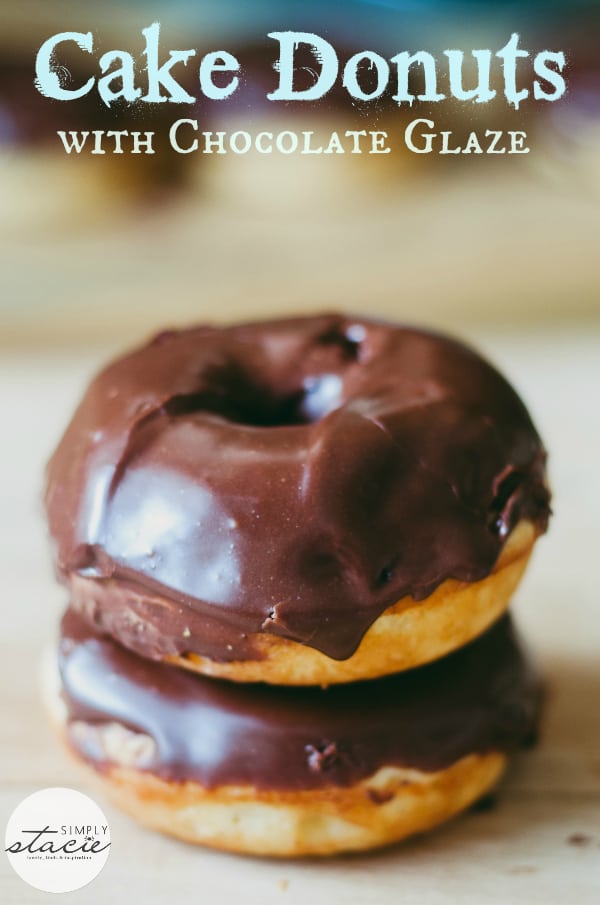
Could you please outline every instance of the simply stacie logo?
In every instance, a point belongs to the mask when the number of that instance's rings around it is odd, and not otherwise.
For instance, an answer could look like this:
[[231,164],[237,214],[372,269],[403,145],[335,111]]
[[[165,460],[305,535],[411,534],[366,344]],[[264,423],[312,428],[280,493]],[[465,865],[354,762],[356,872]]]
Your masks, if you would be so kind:
[[75,790],[64,788],[47,788],[34,793],[19,804],[8,821],[5,839],[5,851],[14,870],[28,884],[42,891],[58,893],[76,890],[86,885],[98,875],[108,858],[111,843],[109,825],[100,807],[89,797]]

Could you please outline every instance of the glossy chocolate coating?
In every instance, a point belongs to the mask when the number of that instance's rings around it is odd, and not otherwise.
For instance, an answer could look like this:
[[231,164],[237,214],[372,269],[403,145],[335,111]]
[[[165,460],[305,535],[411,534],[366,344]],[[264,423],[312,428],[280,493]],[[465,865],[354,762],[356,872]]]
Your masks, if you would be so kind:
[[[244,685],[211,679],[166,664],[156,663],[129,652],[108,637],[94,633],[80,615],[71,610],[63,618],[60,651],[60,669],[69,721],[81,721],[95,725],[116,722],[155,740],[154,755],[142,768],[167,780],[196,780],[209,788],[222,784],[249,784],[262,788],[286,790],[352,785],[386,766],[408,767],[430,772],[446,768],[467,754],[512,750],[535,736],[541,686],[518,643],[509,617],[504,617],[482,637],[440,661],[406,673],[380,679],[324,689]],[[93,734],[72,733],[72,742],[80,754],[100,768],[109,765]]]
[[215,329],[204,327],[160,334],[149,344],[112,364],[93,381],[48,467],[46,505],[61,578],[71,586],[72,603],[87,619],[142,655],[155,658],[192,651],[221,661],[253,657],[250,634],[263,631],[302,642],[341,660],[351,656],[369,626],[390,605],[407,594],[422,600],[448,577],[472,583],[490,574],[510,530],[523,517],[545,530],[549,509],[544,473],[545,453],[523,403],[502,376],[473,351],[447,337],[347,316],[326,315]]

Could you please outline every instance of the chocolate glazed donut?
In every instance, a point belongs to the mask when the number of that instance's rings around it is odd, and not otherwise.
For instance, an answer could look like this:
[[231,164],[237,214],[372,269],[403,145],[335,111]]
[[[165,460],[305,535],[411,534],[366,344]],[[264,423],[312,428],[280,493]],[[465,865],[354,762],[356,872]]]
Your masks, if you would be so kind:
[[119,723],[153,741],[144,750],[139,768],[172,782],[195,780],[207,788],[247,785],[278,791],[350,786],[387,765],[406,767],[431,773],[446,768],[467,755],[495,750],[510,753],[535,737],[542,685],[522,647],[509,616],[505,616],[475,642],[433,664],[383,679],[328,688],[283,688],[227,682],[194,675],[167,664],[155,664],[126,651],[110,639],[91,630],[78,614],[68,610],[62,620],[59,660],[62,693],[69,725],[87,724],[89,732],[76,732],[71,742],[81,756],[101,770],[110,767],[110,757],[98,744],[93,728]]
[[[482,631],[504,610],[537,536],[545,530],[549,513],[544,450],[524,405],[504,378],[474,351],[444,336],[336,314],[221,328],[204,327],[162,333],[144,347],[108,366],[91,384],[47,469],[46,503],[59,577],[70,586],[72,605],[93,625],[145,657],[173,660],[209,673],[278,682],[335,682],[404,669],[444,654]],[[450,592],[463,594],[462,611],[453,614],[453,625],[466,624],[470,610],[482,612],[462,634],[437,647],[401,656],[410,628],[371,644],[370,662],[355,660],[386,610],[415,619],[434,598],[438,612]],[[465,593],[495,578],[504,586],[468,602]],[[281,653],[294,660],[292,673],[266,667]],[[301,656],[311,662],[304,675],[298,663]],[[377,656],[384,641],[392,659]],[[335,661],[358,664],[352,673]],[[429,634],[443,637],[442,625]]]
[[[48,703],[58,729],[74,755],[89,766],[116,804],[141,822],[192,842],[260,855],[323,855],[384,845],[431,828],[453,817],[489,791],[505,770],[508,753],[536,738],[541,686],[506,615],[473,643],[434,663],[390,677],[327,688],[279,688],[263,684],[249,685],[212,679],[137,656],[88,626],[79,614],[68,610],[62,622],[58,687]],[[49,673],[46,689],[54,684]]]

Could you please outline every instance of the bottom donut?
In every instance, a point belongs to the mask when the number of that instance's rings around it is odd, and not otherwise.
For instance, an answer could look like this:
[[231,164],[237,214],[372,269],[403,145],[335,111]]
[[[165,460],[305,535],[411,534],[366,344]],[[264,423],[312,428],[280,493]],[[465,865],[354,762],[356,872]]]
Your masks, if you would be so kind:
[[274,856],[325,855],[386,845],[434,827],[468,807],[495,785],[505,768],[508,753],[536,738],[541,686],[518,641],[509,617],[504,617],[475,642],[437,662],[400,675],[325,689],[243,685],[212,679],[138,657],[105,636],[94,634],[75,612],[68,611],[63,619],[59,656],[60,685],[51,700],[52,712],[73,752],[96,771],[116,803],[146,825],[188,841],[241,852]]

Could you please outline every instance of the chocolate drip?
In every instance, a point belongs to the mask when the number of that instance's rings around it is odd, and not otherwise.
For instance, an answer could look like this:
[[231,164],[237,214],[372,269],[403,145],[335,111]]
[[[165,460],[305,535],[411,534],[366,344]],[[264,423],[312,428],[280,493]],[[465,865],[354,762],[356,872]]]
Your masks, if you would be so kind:
[[519,519],[531,519],[542,532],[550,514],[543,447],[522,402],[502,376],[471,350],[443,336],[350,317],[326,315],[219,329],[201,328],[163,333],[150,344],[111,364],[91,385],[48,467],[46,503],[59,574],[71,588],[72,605],[126,646],[150,658],[193,652],[221,661],[256,657],[249,635],[262,631],[302,642],[340,660],[350,656],[371,624],[388,606],[407,594],[422,600],[448,577],[472,583],[489,575],[508,535]]

